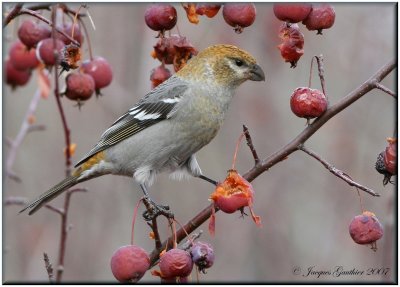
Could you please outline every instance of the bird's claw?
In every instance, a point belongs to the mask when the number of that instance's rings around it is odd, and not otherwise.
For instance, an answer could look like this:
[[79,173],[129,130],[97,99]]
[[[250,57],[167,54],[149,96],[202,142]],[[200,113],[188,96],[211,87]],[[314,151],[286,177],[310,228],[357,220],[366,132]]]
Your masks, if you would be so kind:
[[173,218],[174,216],[172,212],[170,211],[170,207],[167,205],[161,205],[157,204],[150,199],[149,197],[145,197],[144,200],[146,202],[146,206],[147,210],[143,213],[143,217],[146,221],[150,221],[161,215],[162,215],[168,218]]

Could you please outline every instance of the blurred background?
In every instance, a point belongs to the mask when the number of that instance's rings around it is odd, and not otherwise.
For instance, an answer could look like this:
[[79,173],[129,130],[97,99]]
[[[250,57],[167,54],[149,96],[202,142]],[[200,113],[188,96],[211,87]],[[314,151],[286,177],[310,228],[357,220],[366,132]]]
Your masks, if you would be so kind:
[[[239,212],[230,215],[219,212],[216,217],[216,237],[210,238],[207,222],[200,227],[204,232],[200,240],[213,244],[216,256],[215,265],[204,275],[200,275],[200,282],[366,282],[393,282],[397,276],[396,247],[397,199],[394,185],[382,186],[383,176],[377,173],[374,167],[378,154],[386,148],[386,137],[392,136],[396,126],[396,100],[381,91],[374,90],[333,118],[306,142],[306,146],[362,184],[381,194],[375,198],[360,191],[365,208],[375,213],[384,227],[385,235],[378,243],[378,250],[374,253],[369,247],[355,244],[349,236],[348,226],[353,217],[361,212],[356,190],[330,173],[318,162],[302,152],[296,152],[254,180],[255,199],[254,212],[262,218],[263,228],[258,228],[249,217],[241,218]],[[266,73],[266,82],[246,83],[239,88],[223,127],[215,139],[196,156],[204,174],[216,180],[223,180],[231,165],[236,141],[242,130],[242,124],[247,124],[260,157],[265,158],[281,148],[305,128],[306,121],[295,116],[290,110],[289,99],[295,88],[308,85],[311,56],[323,54],[324,58],[326,85],[330,103],[334,104],[365,81],[381,67],[396,56],[396,4],[335,3],[336,19],[334,26],[320,36],[300,25],[305,38],[304,53],[295,70],[283,61],[276,46],[280,43],[278,32],[281,22],[274,17],[271,3],[256,3],[257,17],[255,23],[238,36],[224,21],[221,11],[212,19],[201,17],[198,25],[189,24],[182,6],[176,3],[179,31],[199,50],[218,43],[232,44],[248,50],[256,57]],[[89,8],[97,30],[86,20],[94,53],[107,59],[113,67],[113,83],[102,91],[103,97],[89,99],[80,110],[66,98],[62,99],[71,133],[71,140],[78,145],[72,161],[77,162],[97,141],[104,130],[151,89],[150,71],[160,64],[150,56],[157,34],[146,26],[144,20],[145,3],[102,4],[92,3]],[[105,176],[79,185],[88,189],[88,193],[77,193],[72,196],[68,221],[72,228],[69,232],[63,278],[64,282],[116,282],[110,270],[110,259],[115,249],[130,243],[131,222],[134,206],[143,194],[131,178]],[[3,280],[9,282],[46,282],[47,276],[42,257],[45,251],[56,268],[60,230],[60,216],[44,208],[31,217],[24,214],[18,215],[19,206],[8,206],[3,209]],[[21,184],[3,176],[3,197],[20,196],[32,199],[65,177],[64,136],[55,100],[52,95],[46,100],[40,100],[36,115],[36,123],[46,125],[46,131],[29,133],[19,148],[13,170],[22,178]],[[181,223],[186,222],[209,204],[208,198],[213,189],[211,185],[199,179],[178,182],[170,180],[167,175],[161,175],[149,191],[155,201],[169,205]],[[3,83],[3,139],[16,137],[38,81],[33,77],[28,85],[13,91]],[[389,268],[387,275],[341,276],[301,276],[292,271],[297,267],[304,272],[313,265],[315,270],[332,270],[337,266],[343,266],[344,270],[376,268]],[[148,236],[151,229],[138,217],[135,228],[135,243],[150,251],[155,246]],[[9,46],[17,37],[18,26],[25,17],[20,17],[3,30],[3,60],[7,54]],[[242,142],[237,161],[238,172],[243,173],[252,167],[253,159],[246,145]],[[391,73],[382,83],[391,89],[397,90],[396,73]],[[159,222],[162,240],[171,234],[162,218]],[[141,282],[160,282],[148,271]],[[320,88],[318,76],[314,69],[312,88]],[[64,195],[51,202],[61,208]],[[82,48],[88,59],[87,38]],[[5,161],[9,149],[3,144]],[[70,8],[77,9],[79,5],[70,3]]]

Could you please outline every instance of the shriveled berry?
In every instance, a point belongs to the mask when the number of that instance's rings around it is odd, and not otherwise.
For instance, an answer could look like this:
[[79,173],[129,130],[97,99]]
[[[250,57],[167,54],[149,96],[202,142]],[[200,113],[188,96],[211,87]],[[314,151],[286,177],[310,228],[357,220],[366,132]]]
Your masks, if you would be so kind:
[[13,43],[10,49],[9,53],[11,62],[15,68],[15,69],[19,70],[23,70],[32,69],[38,66],[39,62],[36,56],[35,49],[32,49],[28,50],[28,49],[21,41],[17,40],[17,41]]
[[38,42],[42,40],[43,39],[48,38],[51,36],[51,32],[50,27],[46,25],[41,23],[36,23],[31,20],[25,20],[21,25],[18,30],[18,36],[22,43],[29,49],[36,46]]
[[82,73],[72,73],[67,76],[66,81],[66,87],[65,96],[71,100],[80,101],[84,101],[89,99],[92,95],[95,89],[95,84],[93,79],[90,75]]
[[147,7],[145,11],[145,21],[148,27],[153,30],[158,31],[170,30],[176,25],[177,19],[177,14],[176,10],[173,6],[166,4],[155,4]]
[[142,248],[138,246],[134,245],[126,245],[128,246],[123,246],[116,250],[111,259],[111,269],[114,276],[117,280],[123,283],[135,283],[139,281],[143,276],[150,266],[150,260],[148,255],[146,251]]
[[161,256],[159,264],[161,274],[163,278],[185,277],[189,276],[193,268],[193,263],[192,259],[190,255],[187,251],[175,248],[168,251],[163,255]]
[[[69,22],[70,23],[65,24],[63,30],[66,34],[70,36],[80,44],[82,44],[84,39],[80,28],[80,26],[77,22],[74,26],[73,23]],[[58,32],[57,36],[60,40],[64,42],[65,45],[68,45],[72,43],[72,41],[63,35],[59,33]],[[74,32],[73,36],[72,33],[72,32]]]
[[190,253],[194,262],[201,272],[205,273],[205,269],[206,269],[210,268],[213,264],[215,259],[214,251],[211,245],[207,243],[199,241],[196,241],[191,248]]
[[273,9],[275,15],[279,20],[292,23],[296,23],[300,22],[306,18],[310,12],[311,11],[312,5],[308,3],[280,3],[278,4],[274,4]]
[[[51,38],[47,38],[45,39],[40,41],[37,46],[37,50],[36,54],[38,59],[43,63],[48,66],[52,66],[56,63],[56,59],[54,55],[54,50],[53,39]],[[60,54],[62,50],[65,45],[64,44],[61,40],[57,39],[56,40],[56,49],[60,56]]]
[[283,41],[283,43],[277,46],[281,53],[282,58],[287,62],[291,63],[291,68],[295,68],[298,61],[304,53],[303,46],[304,48],[304,37],[300,30],[298,25],[296,24],[283,23],[280,28],[278,35]]
[[171,77],[172,74],[171,74],[170,70],[166,68],[162,65],[159,66],[151,71],[151,74],[150,79],[152,83],[152,88],[154,88],[166,80]]
[[359,244],[369,244],[373,243],[378,240],[383,236],[383,228],[381,224],[378,220],[374,213],[368,211],[364,211],[361,215],[358,215],[353,218],[349,226],[349,231],[350,235],[355,242]]
[[307,18],[302,21],[302,23],[307,26],[306,27],[309,31],[317,30],[317,34],[322,34],[322,30],[325,29],[332,27],[335,21],[335,13],[334,9],[331,5],[327,4],[321,4],[319,5],[313,5],[312,9]]
[[105,58],[101,57],[96,57],[92,60],[88,60],[83,62],[81,67],[83,72],[92,76],[95,82],[95,85],[96,93],[99,93],[99,90],[107,86],[111,83],[113,76],[113,74],[111,66]]
[[218,12],[220,10],[221,6],[220,4],[206,3],[198,3],[196,6],[196,13],[199,15],[205,15],[209,18],[211,18],[215,16]]
[[166,64],[173,64],[176,72],[182,68],[193,55],[197,55],[198,52],[192,44],[188,41],[186,37],[179,35],[172,35],[167,38],[165,37],[161,38],[154,47],[154,53],[151,55],[155,58]]
[[390,182],[392,175],[386,168],[385,163],[385,151],[382,151],[378,156],[375,164],[375,168],[379,173],[384,175],[383,184],[384,186],[388,184]]
[[388,138],[387,140],[389,144],[386,148],[385,150],[384,157],[384,164],[387,171],[392,175],[396,175],[397,173],[397,163],[396,165],[397,159],[397,139],[395,138]]
[[30,70],[17,70],[14,66],[9,59],[8,59],[5,64],[6,83],[15,88],[18,86],[22,86],[26,84],[29,81],[31,74]]
[[247,27],[253,24],[255,20],[256,14],[256,8],[254,4],[250,3],[226,3],[223,7],[223,16],[226,23],[233,27],[236,33],[241,33],[245,27]]
[[286,61],[284,62],[288,62],[291,64],[291,68],[295,68],[297,65],[298,60],[299,60],[304,53],[304,52],[303,48],[299,48],[296,42],[292,40],[287,40],[289,41],[284,41],[282,44],[278,45],[278,50],[279,48],[282,58]]
[[307,87],[300,87],[295,90],[291,96],[290,103],[291,109],[293,113],[300,117],[309,119],[321,116],[325,112],[327,108],[327,100],[324,94],[320,91],[316,89],[311,89]]

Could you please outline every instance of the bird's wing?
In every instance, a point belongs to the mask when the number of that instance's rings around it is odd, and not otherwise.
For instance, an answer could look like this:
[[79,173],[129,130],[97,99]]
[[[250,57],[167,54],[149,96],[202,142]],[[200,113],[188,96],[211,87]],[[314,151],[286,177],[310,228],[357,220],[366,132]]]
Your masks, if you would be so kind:
[[113,123],[114,124],[103,133],[99,142],[94,146],[92,150],[83,157],[74,167],[77,167],[86,161],[95,154],[108,148],[160,121],[170,118],[173,113],[173,109],[180,102],[182,95],[188,88],[185,82],[174,76],[172,76],[169,80],[165,81],[156,88],[150,92],[135,105]]

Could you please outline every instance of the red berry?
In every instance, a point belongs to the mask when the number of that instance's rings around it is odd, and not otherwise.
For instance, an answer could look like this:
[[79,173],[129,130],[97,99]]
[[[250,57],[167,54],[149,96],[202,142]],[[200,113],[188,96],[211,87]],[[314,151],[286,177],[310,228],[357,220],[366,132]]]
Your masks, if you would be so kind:
[[361,215],[358,215],[353,218],[349,226],[349,231],[350,235],[355,242],[359,244],[369,244],[373,243],[378,240],[383,236],[383,228],[374,213],[368,211],[364,211]]
[[300,87],[295,90],[291,96],[290,103],[291,109],[293,113],[300,117],[309,119],[321,116],[325,112],[327,108],[327,100],[324,94],[320,91],[315,89],[311,89],[306,87]]
[[148,255],[146,251],[142,248],[138,246],[134,245],[127,245],[129,246],[124,246],[115,251],[111,259],[111,269],[114,276],[118,281],[125,283],[135,283],[139,281],[143,276],[150,266],[150,260]]
[[39,62],[36,56],[35,49],[32,49],[28,50],[28,49],[21,41],[17,40],[17,41],[13,43],[11,47],[9,52],[10,56],[10,60],[14,67],[18,70],[23,70],[32,69],[38,66]]
[[201,272],[205,273],[205,269],[206,269],[210,268],[213,264],[215,259],[213,247],[209,244],[198,241],[193,244],[193,245],[190,251],[190,253],[194,262],[198,267]]
[[322,29],[326,29],[332,27],[335,21],[335,12],[332,6],[327,4],[322,4],[320,5],[313,5],[312,9],[310,13],[307,18],[302,21],[303,24],[306,25],[306,28],[311,31],[316,30],[318,31],[317,34],[322,34]]
[[147,7],[145,11],[145,21],[148,27],[155,31],[159,31],[170,30],[176,25],[177,19],[177,14],[176,10],[173,6],[166,4],[155,4]]
[[397,139],[393,138],[388,138],[387,140],[389,144],[389,146],[385,148],[384,159],[384,164],[387,171],[388,172],[392,175],[396,175],[397,173],[397,164],[396,166],[397,158],[397,148],[396,143],[397,145]]
[[[83,43],[83,36],[80,27],[80,25],[78,24],[73,25],[72,23],[68,23],[64,25],[63,32],[70,36],[75,40],[81,44]],[[57,33],[57,37],[62,41],[63,41],[65,45],[71,44],[71,40],[70,40],[66,37],[63,35],[59,33]],[[74,26],[74,33],[73,38],[72,36],[72,32]]]
[[90,75],[82,73],[72,73],[67,76],[66,81],[66,87],[65,96],[71,100],[80,101],[84,101],[89,99],[92,95],[95,89],[95,84],[93,79]]
[[30,49],[31,48],[36,46],[38,42],[42,40],[43,39],[48,38],[51,36],[51,32],[50,28],[46,25],[41,23],[36,23],[31,20],[25,20],[21,25],[18,30],[18,36],[22,43]]
[[152,87],[153,89],[166,80],[171,77],[172,74],[171,74],[170,70],[166,68],[162,65],[159,66],[151,71],[151,74],[150,79],[152,83]]
[[196,5],[196,13],[199,15],[205,15],[209,18],[211,18],[215,16],[218,12],[220,9],[221,5],[219,4],[214,4],[206,3],[200,4],[200,3]]
[[161,256],[159,264],[161,274],[163,278],[167,278],[184,277],[189,276],[193,268],[193,263],[192,259],[190,255],[187,251],[175,248],[170,250]]
[[279,20],[287,22],[294,23],[300,22],[306,18],[309,14],[311,10],[312,5],[307,3],[281,3],[279,4],[274,4],[273,9],[275,15]]
[[[36,54],[38,59],[43,63],[48,66],[52,66],[56,63],[56,59],[54,55],[54,50],[53,39],[51,38],[47,38],[45,39],[40,41],[37,46],[37,50]],[[56,48],[58,52],[60,58],[61,52],[62,50],[65,45],[64,44],[61,40],[57,39],[56,40]]]
[[252,25],[255,20],[256,14],[256,8],[254,4],[250,3],[228,3],[223,5],[223,16],[226,23],[235,28],[235,33],[241,33],[243,30],[243,28]]
[[17,86],[22,86],[26,84],[29,81],[31,74],[30,70],[16,70],[14,66],[9,59],[6,62],[5,66],[6,66],[5,72],[6,76],[6,82],[14,88]]
[[81,67],[83,72],[92,76],[95,82],[95,88],[97,92],[98,93],[100,89],[105,87],[109,85],[111,83],[113,76],[112,69],[110,65],[107,60],[102,57],[95,57],[92,61],[88,60],[83,62]]

